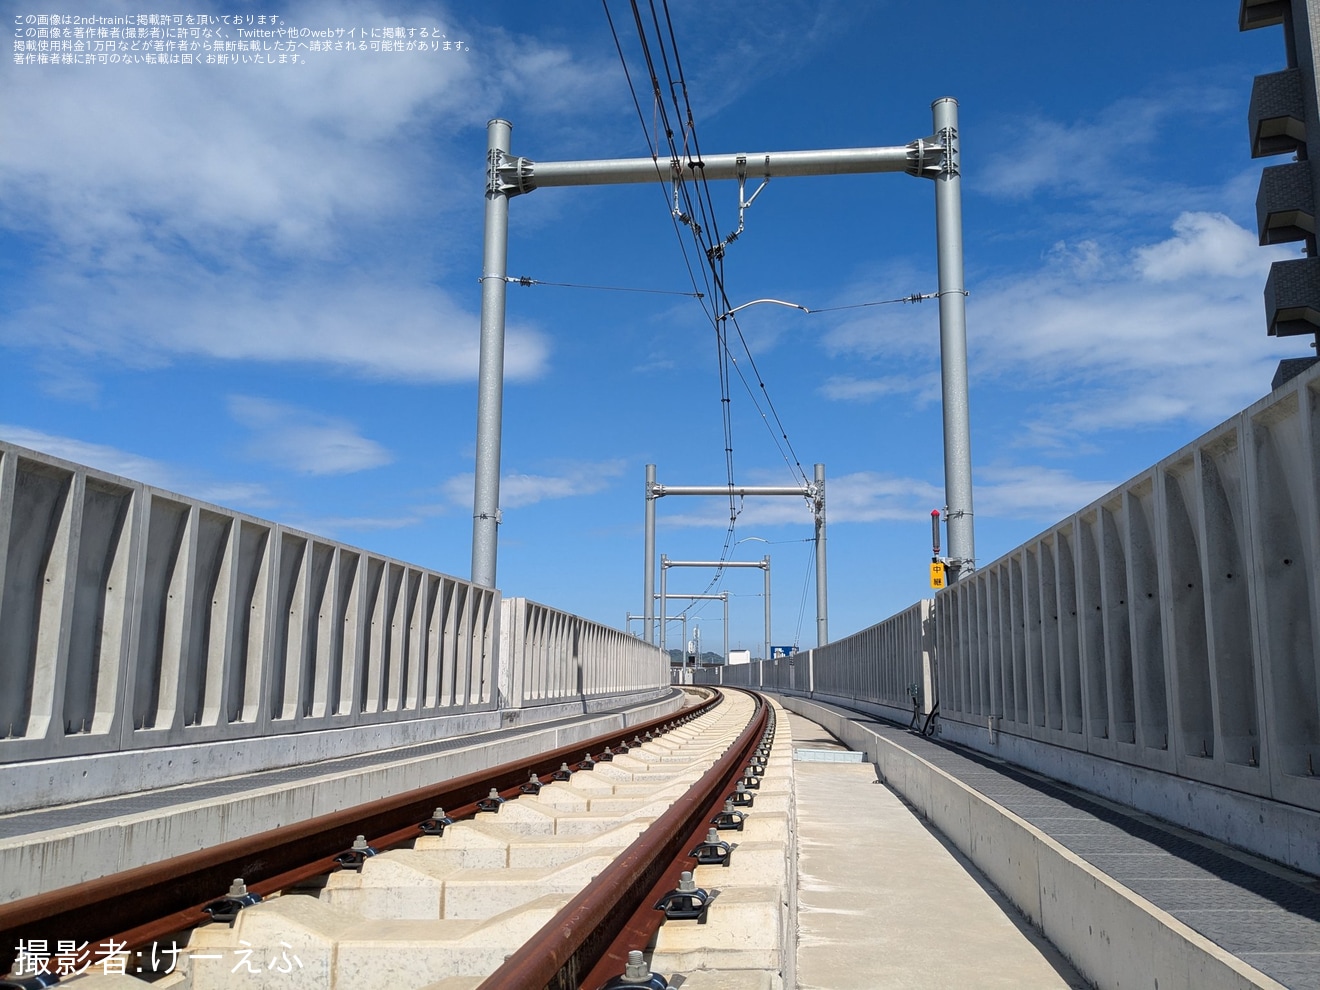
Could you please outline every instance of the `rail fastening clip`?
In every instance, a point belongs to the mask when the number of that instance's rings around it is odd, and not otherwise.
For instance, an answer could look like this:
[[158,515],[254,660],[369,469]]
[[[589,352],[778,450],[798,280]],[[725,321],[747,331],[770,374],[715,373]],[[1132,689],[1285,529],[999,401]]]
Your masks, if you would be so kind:
[[419,829],[424,835],[437,836],[442,836],[446,827],[453,824],[453,819],[446,815],[442,807],[437,807],[434,812],[432,817],[420,824]]
[[742,831],[746,815],[742,812],[735,810],[732,799],[726,799],[723,810],[717,813],[710,823],[718,830],[731,830]]
[[377,855],[376,850],[367,843],[364,835],[358,835],[355,839],[351,848],[347,851],[336,856],[334,861],[345,869],[361,872],[366,859]]
[[656,910],[664,910],[666,920],[695,920],[700,924],[706,924],[709,904],[715,898],[712,893],[696,885],[692,872],[684,870],[680,875],[678,887],[665,894],[655,906]]
[[705,840],[694,848],[689,855],[694,856],[700,865],[720,865],[727,868],[731,861],[732,852],[735,847],[729,843],[719,840],[717,829],[711,828],[707,833]]
[[261,901],[261,896],[248,890],[243,878],[234,878],[228,892],[224,897],[206,906],[203,910],[211,916],[214,921],[227,922],[232,927],[240,911]]
[[638,950],[630,950],[623,975],[612,978],[600,990],[659,990],[672,990],[671,985],[661,974],[651,972],[644,959],[643,953]]

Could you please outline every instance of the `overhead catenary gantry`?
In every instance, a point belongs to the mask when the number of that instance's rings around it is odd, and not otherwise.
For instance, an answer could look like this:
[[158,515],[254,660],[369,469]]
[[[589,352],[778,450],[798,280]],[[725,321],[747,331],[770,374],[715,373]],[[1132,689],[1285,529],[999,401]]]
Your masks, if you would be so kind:
[[[716,594],[705,593],[687,594],[671,592],[667,593],[667,598],[686,600],[694,603],[700,601],[721,601],[723,605],[723,635],[724,647],[723,654],[726,664],[729,652],[729,594],[727,590]],[[682,621],[684,648],[686,649],[688,640],[687,635],[687,611],[685,610],[677,616],[666,616],[663,604],[661,608],[662,623],[676,619]],[[662,596],[657,594],[654,599],[659,600]],[[629,618],[643,618],[629,615]]]
[[[658,597],[660,605],[660,649],[666,650],[666,634],[667,602],[669,597],[690,598],[694,600],[717,599],[720,595],[671,595],[667,589],[667,572],[670,567],[689,567],[718,569],[756,567],[764,570],[765,644],[763,658],[769,659],[772,639],[771,610],[771,579],[770,556],[766,555],[761,561],[740,562],[730,561],[677,561],[661,555],[661,589]],[[726,661],[727,657],[727,592],[723,592],[725,609]]]
[[[828,640],[827,618],[825,469],[823,464],[816,464],[814,482],[805,486],[679,486],[658,484],[655,464],[647,464],[645,480],[644,562],[644,604],[646,634],[652,642],[663,644],[664,630],[662,621],[657,631],[654,610],[656,522],[655,500],[667,496],[718,496],[722,497],[773,496],[798,496],[807,500],[813,514],[816,571],[817,645],[824,645]],[[770,587],[769,556],[762,562],[693,562],[684,566],[735,567],[764,567],[766,574],[765,604],[766,614],[766,655],[768,659],[771,638]],[[675,566],[673,561],[662,565],[661,580],[668,566]]]
[[[974,552],[959,153],[957,102],[945,97],[932,103],[934,134],[903,146],[705,156],[702,160],[649,158],[554,162],[537,162],[510,154],[511,123],[500,118],[489,121],[483,265],[472,562],[472,582],[495,587],[498,535],[509,198],[538,188],[651,182],[674,183],[687,179],[767,179],[775,177],[899,172],[934,180],[938,268],[945,472],[949,565],[954,578],[974,566]],[[818,642],[824,642],[822,620],[818,614]],[[824,582],[823,571],[818,573],[818,597]],[[654,608],[648,591],[645,607]]]

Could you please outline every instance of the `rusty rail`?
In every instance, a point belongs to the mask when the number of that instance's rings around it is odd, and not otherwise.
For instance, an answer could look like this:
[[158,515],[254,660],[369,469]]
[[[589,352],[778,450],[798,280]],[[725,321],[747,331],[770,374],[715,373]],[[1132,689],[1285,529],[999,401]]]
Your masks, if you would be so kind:
[[611,976],[622,972],[628,949],[644,948],[663,922],[663,913],[651,907],[659,896],[676,885],[679,873],[696,865],[689,852],[703,838],[711,816],[720,809],[754,752],[768,722],[769,705],[761,695],[752,694],[757,704],[752,719],[721,758],[681,797],[592,882],[486,980],[477,990],[595,990]]
[[506,798],[517,795],[531,772],[546,783],[565,761],[576,769],[583,752],[597,753],[607,746],[616,747],[646,732],[671,728],[709,710],[724,699],[718,690],[709,700],[697,706],[516,761],[173,858],[0,906],[0,975],[10,971],[19,939],[69,940],[94,948],[112,939],[131,951],[211,920],[203,909],[225,894],[233,877],[244,877],[249,890],[263,896],[340,868],[334,858],[349,849],[357,835],[364,835],[377,851],[418,839],[420,825],[441,805],[454,820],[476,814],[476,803],[494,787]]

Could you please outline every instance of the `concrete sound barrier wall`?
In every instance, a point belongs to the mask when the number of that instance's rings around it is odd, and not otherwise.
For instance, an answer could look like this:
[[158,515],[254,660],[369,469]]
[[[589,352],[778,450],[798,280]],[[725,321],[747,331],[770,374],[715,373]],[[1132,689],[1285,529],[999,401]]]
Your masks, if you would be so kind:
[[[39,806],[62,795],[69,800],[306,762],[605,707],[605,700],[641,702],[667,691],[667,667],[659,650],[577,617],[518,599],[504,608],[499,590],[0,441],[0,810]],[[516,618],[516,653],[500,653],[502,613]],[[525,700],[536,706],[536,713],[510,715]],[[58,766],[65,759],[78,762],[77,773]]]
[[935,602],[941,714],[949,739],[995,752],[992,740],[1013,741],[1015,752],[1035,748],[1016,743],[1027,740],[1320,812],[1320,364],[1073,515],[939,594]]
[[523,709],[583,698],[605,700],[622,695],[632,697],[648,691],[658,696],[670,682],[669,659],[659,648],[625,632],[521,598],[506,598],[502,605],[500,652],[500,687],[509,707]]
[[913,711],[900,686],[920,680],[922,712],[937,698],[941,737],[1043,773],[1305,871],[1320,875],[1320,371],[1319,364],[1108,494],[922,604],[797,659],[810,673],[790,681],[767,663],[738,669],[739,683],[816,697],[906,722]]

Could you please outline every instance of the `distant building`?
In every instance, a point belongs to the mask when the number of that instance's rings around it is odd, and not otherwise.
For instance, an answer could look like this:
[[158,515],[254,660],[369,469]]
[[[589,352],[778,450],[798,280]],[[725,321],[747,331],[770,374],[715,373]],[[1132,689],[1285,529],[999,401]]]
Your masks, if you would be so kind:
[[751,655],[750,650],[742,649],[738,650],[730,650],[728,656],[728,665],[732,666],[736,665],[747,664],[751,662]]

